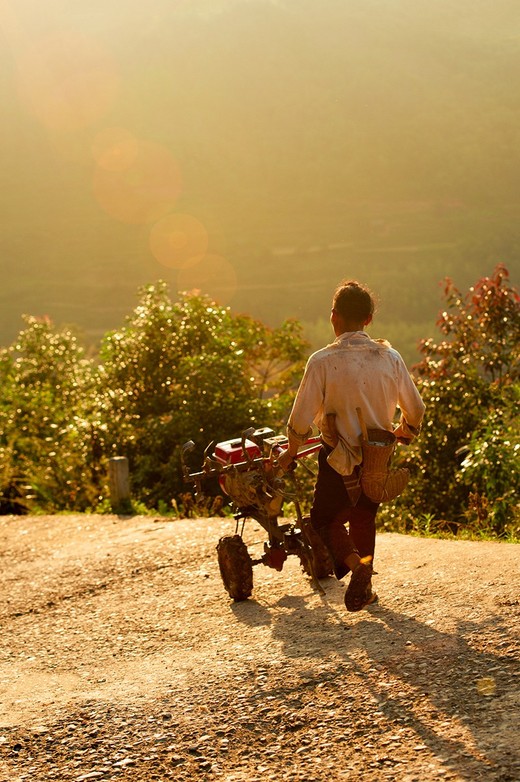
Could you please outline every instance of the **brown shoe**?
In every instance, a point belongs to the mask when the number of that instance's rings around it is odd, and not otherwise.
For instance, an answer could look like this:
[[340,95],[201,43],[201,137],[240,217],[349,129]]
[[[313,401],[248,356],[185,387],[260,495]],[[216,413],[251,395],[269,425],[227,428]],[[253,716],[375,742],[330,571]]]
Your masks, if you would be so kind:
[[354,569],[344,597],[345,606],[349,612],[356,612],[361,610],[368,604],[375,602],[377,595],[372,600],[371,580],[373,570],[371,562],[367,562],[362,560]]

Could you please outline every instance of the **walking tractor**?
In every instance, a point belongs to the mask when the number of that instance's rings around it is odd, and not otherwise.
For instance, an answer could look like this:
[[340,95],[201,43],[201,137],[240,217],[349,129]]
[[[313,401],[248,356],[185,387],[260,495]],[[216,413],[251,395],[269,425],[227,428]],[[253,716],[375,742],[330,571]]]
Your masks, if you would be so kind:
[[[218,565],[225,589],[235,601],[246,600],[253,592],[253,566],[261,564],[281,571],[288,556],[297,555],[304,572],[310,576],[316,589],[323,592],[318,580],[332,574],[332,561],[322,542],[311,526],[309,518],[302,515],[299,497],[300,492],[294,470],[284,474],[277,462],[278,457],[288,446],[288,439],[268,428],[250,428],[242,433],[241,437],[210,445],[205,450],[202,469],[191,473],[186,462],[187,455],[194,447],[193,441],[186,442],[182,450],[184,481],[195,485],[197,497],[201,495],[203,484],[210,478],[217,478],[222,491],[231,498],[235,525],[234,534],[221,537],[217,546]],[[257,521],[266,533],[262,556],[256,559],[252,557],[244,540],[245,523],[249,519]],[[305,466],[305,458],[320,449],[319,437],[310,437],[295,458],[295,464]],[[284,502],[292,502],[296,510],[296,519],[292,521],[280,520]]]

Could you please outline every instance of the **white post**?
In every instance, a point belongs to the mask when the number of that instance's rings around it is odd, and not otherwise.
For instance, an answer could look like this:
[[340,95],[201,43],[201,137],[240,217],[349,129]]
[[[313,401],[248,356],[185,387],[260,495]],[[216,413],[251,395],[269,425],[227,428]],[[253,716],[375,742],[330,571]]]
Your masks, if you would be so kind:
[[116,513],[123,512],[129,509],[130,499],[129,467],[127,457],[117,456],[109,459],[109,472],[110,494],[112,510]]

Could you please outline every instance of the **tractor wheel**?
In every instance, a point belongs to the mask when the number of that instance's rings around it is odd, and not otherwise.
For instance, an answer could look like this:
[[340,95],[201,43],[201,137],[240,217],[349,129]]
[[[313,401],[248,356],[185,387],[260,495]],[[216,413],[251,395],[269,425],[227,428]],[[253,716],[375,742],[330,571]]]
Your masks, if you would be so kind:
[[[318,579],[325,578],[333,574],[333,561],[328,551],[319,536],[311,526],[309,520],[305,519],[302,525],[302,534],[310,549],[306,547],[299,552],[299,556],[302,568],[307,575],[312,576],[312,569]],[[310,559],[312,557],[312,568]]]
[[220,539],[217,548],[218,560],[220,572],[225,589],[234,601],[243,601],[251,595],[253,587],[253,568],[252,561],[245,544],[239,534],[232,536],[225,536]]

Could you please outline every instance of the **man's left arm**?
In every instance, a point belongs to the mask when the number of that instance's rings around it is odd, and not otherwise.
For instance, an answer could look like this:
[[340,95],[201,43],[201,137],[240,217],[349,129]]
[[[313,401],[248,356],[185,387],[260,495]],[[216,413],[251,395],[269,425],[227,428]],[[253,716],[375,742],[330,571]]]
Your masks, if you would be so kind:
[[398,426],[393,432],[401,442],[408,444],[419,434],[425,410],[425,406],[412,378],[403,362],[400,369],[399,397],[398,401],[401,412],[401,419]]

